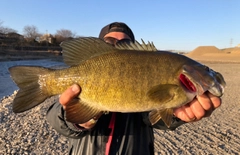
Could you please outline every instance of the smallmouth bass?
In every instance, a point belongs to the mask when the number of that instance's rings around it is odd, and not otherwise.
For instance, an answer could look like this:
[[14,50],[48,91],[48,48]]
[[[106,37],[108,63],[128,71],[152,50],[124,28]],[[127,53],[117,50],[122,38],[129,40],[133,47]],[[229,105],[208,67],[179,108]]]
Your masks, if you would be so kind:
[[13,80],[17,85],[20,88],[13,102],[13,111],[16,113],[23,112],[37,106],[49,97],[63,92],[70,86],[75,83],[81,86],[81,92],[78,100],[66,107],[66,117],[68,121],[79,124],[84,123],[103,112],[121,112],[125,113],[132,112],[149,112],[150,123],[154,124],[161,119],[170,128],[173,114],[173,109],[184,105],[193,100],[196,96],[208,91],[217,96],[222,96],[226,84],[222,75],[206,66],[183,55],[164,51],[158,51],[153,44],[138,43],[138,42],[127,44],[121,44],[114,47],[97,38],[91,37],[84,37],[64,42],[60,45],[63,49],[63,55],[65,63],[71,67],[63,69],[53,69],[35,66],[16,66],[9,68],[10,73]]

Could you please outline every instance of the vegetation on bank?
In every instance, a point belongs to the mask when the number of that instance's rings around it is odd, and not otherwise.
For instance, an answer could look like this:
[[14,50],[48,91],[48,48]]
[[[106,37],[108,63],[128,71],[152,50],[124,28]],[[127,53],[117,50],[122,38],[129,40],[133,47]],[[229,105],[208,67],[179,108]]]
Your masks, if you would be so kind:
[[60,46],[59,46],[62,41],[70,39],[77,37],[75,33],[74,34],[71,30],[63,29],[57,30],[55,34],[43,33],[39,32],[37,27],[33,25],[31,26],[25,26],[23,29],[23,34],[21,34],[17,33],[17,31],[11,28],[5,27],[1,24],[3,24],[0,19],[0,51],[9,51],[14,50],[21,51],[30,51],[28,50],[35,51],[46,51],[50,50],[51,51],[59,51],[61,50]]

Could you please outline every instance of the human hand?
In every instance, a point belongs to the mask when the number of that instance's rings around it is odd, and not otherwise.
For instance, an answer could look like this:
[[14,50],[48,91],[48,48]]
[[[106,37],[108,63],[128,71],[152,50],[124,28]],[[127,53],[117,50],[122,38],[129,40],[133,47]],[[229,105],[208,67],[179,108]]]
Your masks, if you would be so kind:
[[[81,90],[81,88],[76,84],[73,85],[64,91],[60,96],[59,101],[60,103],[63,107],[63,109],[67,109],[65,108],[77,99],[75,98],[80,94]],[[78,125],[86,129],[90,129],[95,126],[96,123],[98,119],[101,115],[100,113],[99,116],[96,116],[92,119],[85,123],[81,124]]]
[[60,96],[59,101],[60,103],[63,107],[63,109],[66,109],[66,106],[70,104],[75,98],[76,100],[76,97],[80,94],[81,88],[76,84],[73,85],[64,91]]
[[189,122],[201,120],[204,117],[209,117],[215,109],[219,107],[221,104],[221,98],[215,96],[208,92],[207,92],[200,96],[199,96],[189,103],[181,107],[174,109],[174,115],[180,119],[186,122]]

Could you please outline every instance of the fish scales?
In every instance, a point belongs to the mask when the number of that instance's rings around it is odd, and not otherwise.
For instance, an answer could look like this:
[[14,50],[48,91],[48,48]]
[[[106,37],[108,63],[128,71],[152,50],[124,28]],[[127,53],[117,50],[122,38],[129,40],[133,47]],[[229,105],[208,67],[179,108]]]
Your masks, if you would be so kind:
[[161,118],[169,128],[171,124],[171,118],[173,114],[173,108],[179,107],[191,101],[196,96],[208,91],[217,96],[222,96],[226,84],[221,74],[210,69],[206,66],[199,63],[185,56],[170,52],[157,51],[153,44],[149,45],[144,43],[140,44],[137,42],[128,44],[124,44],[114,47],[97,38],[90,37],[75,39],[76,40],[62,42],[64,62],[71,67],[57,70],[34,66],[16,66],[9,68],[12,77],[15,82],[20,88],[13,102],[13,111],[18,113],[33,108],[50,96],[63,93],[67,88],[74,84],[78,84],[81,88],[81,92],[76,100],[71,104],[66,107],[66,117],[68,121],[75,123],[83,123],[104,112],[149,112],[149,120],[153,125]]
[[[56,86],[57,94],[66,89],[70,84],[77,83],[82,87],[82,91],[79,97],[83,101],[89,103],[93,107],[103,109],[106,111],[117,111],[126,112],[130,110],[137,111],[149,110],[157,105],[145,104],[149,100],[146,95],[148,90],[150,90],[155,85],[168,83],[175,84],[179,84],[179,81],[174,78],[165,78],[173,76],[174,71],[177,77],[179,72],[176,72],[167,58],[168,53],[156,54],[158,53],[147,53],[132,51],[120,52],[108,54],[88,60],[79,66],[55,72],[57,78],[52,79],[58,79],[54,84],[50,84],[48,87]],[[184,59],[179,63],[180,66],[184,62]],[[167,66],[161,65],[168,62]],[[176,63],[175,67],[179,65]],[[143,78],[139,78],[143,76]]]

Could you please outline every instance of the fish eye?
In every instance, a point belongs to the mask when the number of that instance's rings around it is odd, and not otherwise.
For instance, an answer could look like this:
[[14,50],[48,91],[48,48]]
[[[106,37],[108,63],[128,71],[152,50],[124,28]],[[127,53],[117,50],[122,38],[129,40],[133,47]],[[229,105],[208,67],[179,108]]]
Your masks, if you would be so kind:
[[212,70],[207,66],[204,66],[204,69],[209,72]]

